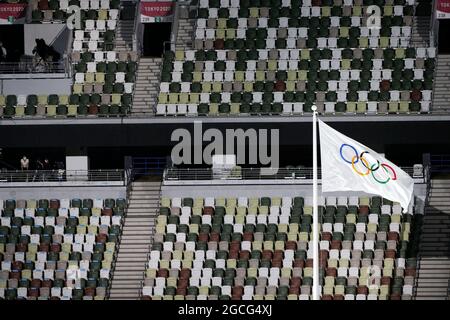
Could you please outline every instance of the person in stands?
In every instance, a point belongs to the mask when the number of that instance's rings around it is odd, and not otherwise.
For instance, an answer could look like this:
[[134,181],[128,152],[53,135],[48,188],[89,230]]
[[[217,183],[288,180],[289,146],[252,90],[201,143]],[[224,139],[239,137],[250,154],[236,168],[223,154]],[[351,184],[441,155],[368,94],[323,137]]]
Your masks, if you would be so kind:
[[5,62],[7,57],[7,51],[2,42],[0,40],[0,63],[3,62]]
[[21,170],[29,170],[29,160],[25,155],[21,158],[20,162],[21,166]]

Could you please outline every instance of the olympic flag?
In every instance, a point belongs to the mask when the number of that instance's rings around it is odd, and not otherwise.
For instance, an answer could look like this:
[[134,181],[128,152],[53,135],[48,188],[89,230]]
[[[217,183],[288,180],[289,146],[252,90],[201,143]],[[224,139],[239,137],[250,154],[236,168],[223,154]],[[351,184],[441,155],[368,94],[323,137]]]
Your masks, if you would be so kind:
[[392,163],[369,148],[346,136],[340,133],[323,122],[319,119],[319,129],[322,177],[322,192],[359,191],[379,195],[392,201],[399,202],[405,213],[408,208],[413,194],[413,188],[414,184],[413,180],[408,174]]

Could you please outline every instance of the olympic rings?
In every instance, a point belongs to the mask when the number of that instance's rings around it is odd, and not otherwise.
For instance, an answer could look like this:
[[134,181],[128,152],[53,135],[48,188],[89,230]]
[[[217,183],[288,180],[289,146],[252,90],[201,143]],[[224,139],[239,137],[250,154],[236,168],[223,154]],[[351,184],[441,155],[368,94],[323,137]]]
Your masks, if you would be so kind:
[[[369,151],[365,151],[358,153],[357,149],[353,146],[349,144],[343,143],[340,148],[340,155],[343,161],[351,165],[353,170],[360,176],[367,176],[370,174],[375,181],[380,184],[386,184],[392,180],[397,180],[397,175],[395,170],[390,165],[386,163],[382,163],[378,160],[376,160],[376,163],[370,164],[368,160],[364,156],[369,153]],[[343,149],[346,147],[351,149],[354,153],[351,160],[344,158]],[[384,173],[388,177],[384,180],[382,180],[378,177],[376,177],[375,172],[381,168],[383,169]],[[360,160],[362,165],[367,171],[362,172],[358,169],[356,165]]]

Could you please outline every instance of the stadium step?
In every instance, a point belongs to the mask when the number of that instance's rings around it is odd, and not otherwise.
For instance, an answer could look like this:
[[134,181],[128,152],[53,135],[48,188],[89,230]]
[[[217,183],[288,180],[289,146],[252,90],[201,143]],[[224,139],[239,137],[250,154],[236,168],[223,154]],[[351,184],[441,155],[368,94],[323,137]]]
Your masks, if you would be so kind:
[[[154,115],[154,111],[159,90],[159,79],[162,60],[161,58],[141,58],[139,62],[136,76],[135,91],[133,101],[132,114],[140,115],[138,114]],[[154,190],[154,185],[150,184],[146,187],[147,189],[142,189],[140,183],[133,192],[138,192],[138,190],[142,191],[143,193]]]
[[129,205],[124,223],[122,236],[118,251],[117,258],[113,274],[110,292],[109,299],[113,300],[140,299],[141,283],[146,264],[148,260],[148,255],[151,245],[158,208],[161,182],[133,182],[131,186]]
[[450,55],[439,54],[437,58],[436,72],[435,81],[435,89],[433,93],[433,112],[446,112],[450,111],[450,91],[448,90],[450,87]]
[[131,51],[133,48],[134,21],[135,20],[119,20],[118,22],[115,40],[115,44],[114,42],[116,52],[117,51]]
[[430,35],[429,29],[430,21],[430,17],[414,16],[411,37],[411,45],[415,47],[428,47]]
[[189,19],[187,18],[183,18],[185,19],[180,18],[178,21],[178,26],[176,42],[176,49],[179,50],[185,50],[192,49],[194,26],[194,20]]
[[415,300],[426,300],[430,299],[437,300],[443,300],[447,299],[450,276],[450,204],[444,200],[444,195],[450,193],[450,181],[433,179],[431,183],[430,197],[424,215],[419,247],[419,269],[417,272],[417,286],[415,292]]

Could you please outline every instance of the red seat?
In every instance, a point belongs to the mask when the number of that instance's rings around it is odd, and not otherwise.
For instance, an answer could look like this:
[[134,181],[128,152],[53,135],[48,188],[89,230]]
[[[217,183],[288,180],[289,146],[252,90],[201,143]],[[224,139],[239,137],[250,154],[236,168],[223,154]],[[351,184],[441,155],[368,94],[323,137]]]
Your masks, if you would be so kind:
[[393,240],[398,241],[399,239],[399,234],[396,232],[388,232],[387,237],[388,240]]
[[60,203],[58,199],[51,199],[50,202],[49,207],[53,209],[59,209],[60,205]]
[[333,300],[333,296],[331,295],[322,295],[321,300]]
[[215,242],[219,242],[220,240],[220,233],[216,232],[212,232],[210,235],[210,241]]
[[206,233],[199,233],[198,237],[198,241],[201,242],[208,242],[209,238],[209,235]]
[[204,215],[214,215],[214,211],[215,212],[213,207],[204,207],[203,212]]
[[224,40],[222,39],[215,39],[213,45],[214,45],[214,49],[217,50],[223,50],[224,48]]
[[49,245],[47,244],[39,244],[38,249],[38,251],[45,252],[49,252]]
[[58,243],[52,243],[50,247],[50,252],[60,252],[61,250],[61,245]]
[[357,294],[362,294],[367,295],[368,293],[368,288],[365,286],[358,286],[357,289]]
[[20,261],[13,261],[11,264],[11,269],[15,271],[19,271],[20,272],[23,268],[23,263]]
[[396,255],[396,254],[395,250],[392,250],[388,249],[390,250],[385,250],[385,258],[390,258],[395,259]]
[[49,1],[47,0],[40,0],[38,3],[38,8],[41,10],[49,10]]
[[250,256],[250,252],[246,250],[242,250],[244,251],[240,251],[239,254],[239,259],[246,260],[248,260]]
[[163,268],[161,270],[160,268],[157,272],[157,277],[162,277],[167,278],[169,275],[169,271],[167,269]]
[[302,281],[300,277],[292,277],[290,280],[290,286],[293,287],[300,287],[302,282]]
[[102,217],[103,216],[111,216],[113,215],[113,211],[112,208],[105,208],[101,210]]
[[330,249],[334,249],[341,250],[342,244],[343,243],[339,240],[332,240],[330,245]]
[[406,268],[405,271],[405,276],[415,276],[416,274],[416,269],[414,268]]
[[38,298],[40,296],[40,292],[39,288],[29,288],[28,291],[28,295],[29,297]]
[[248,241],[252,242],[253,240],[253,233],[251,232],[244,232],[243,237],[243,241]]
[[321,236],[321,240],[326,241],[331,241],[332,239],[332,234],[328,232],[322,232]]
[[185,296],[186,294],[186,288],[177,288],[176,291],[176,295],[181,295]]
[[292,285],[289,289],[288,293],[291,294],[299,295],[300,293],[300,288],[298,287],[292,287]]
[[295,259],[293,265],[294,267],[299,268],[304,268],[305,266],[305,261],[302,259]]
[[96,237],[96,242],[103,243],[105,243],[107,241],[108,235],[104,234],[98,234]]
[[181,279],[189,279],[191,274],[191,270],[186,268],[184,268],[180,270],[179,277]]
[[51,288],[52,286],[52,280],[48,279],[47,280],[43,280],[41,283],[41,287],[44,288]]
[[344,296],[339,294],[335,294],[337,295],[334,295],[333,300],[344,300]]
[[18,243],[16,246],[16,252],[27,252],[27,244],[23,243]]
[[89,287],[84,289],[84,294],[87,296],[95,297],[93,296],[95,296],[95,292],[96,288],[91,288]]
[[337,269],[333,267],[329,268],[327,268],[326,271],[326,276],[330,276],[335,277],[337,276]]
[[30,283],[30,286],[33,288],[40,288],[41,286],[41,280],[39,279],[32,279]]
[[297,246],[297,243],[294,241],[287,241],[285,245],[286,250],[296,250]]
[[234,295],[238,295],[242,296],[244,291],[244,288],[241,286],[236,286],[232,288],[232,294]]
[[358,210],[359,214],[366,215],[370,214],[369,213],[369,206],[361,205]]

